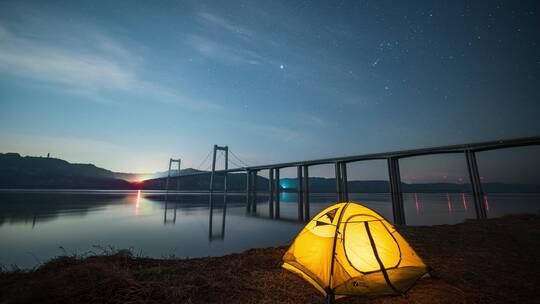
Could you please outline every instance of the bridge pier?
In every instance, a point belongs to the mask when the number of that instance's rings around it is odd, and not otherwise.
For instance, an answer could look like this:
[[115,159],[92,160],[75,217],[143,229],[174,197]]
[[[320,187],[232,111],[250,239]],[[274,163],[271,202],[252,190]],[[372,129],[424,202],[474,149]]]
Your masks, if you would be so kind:
[[280,196],[281,192],[280,181],[280,168],[275,168],[274,175],[275,173],[274,179],[275,199],[274,218],[280,218]]
[[343,162],[341,162],[341,180],[342,184],[341,189],[343,193],[342,192],[342,196],[343,200],[348,202],[349,201],[348,188],[347,169],[347,163]]
[[335,164],[335,174],[336,190],[336,194],[338,202],[338,203],[342,202],[341,189],[341,170],[340,165],[337,161]]
[[272,218],[274,217],[274,200],[273,202],[274,194],[274,170],[275,169],[271,168],[269,170],[269,182],[268,189],[269,199],[268,203],[269,211],[269,217]]
[[475,152],[468,150],[465,153],[466,157],[467,165],[469,176],[471,183],[472,191],[477,219],[483,219],[487,218],[486,207],[484,203],[484,195],[482,187],[481,180],[477,164]]
[[251,211],[252,213],[256,213],[257,209],[257,180],[258,170],[253,170],[252,173],[252,188],[251,207]]
[[299,221],[303,221],[304,217],[303,216],[303,189],[302,166],[297,166],[297,199],[298,215],[298,219]]
[[388,164],[389,174],[389,179],[392,202],[392,206],[394,221],[394,225],[405,225],[406,223],[403,203],[403,199],[401,187],[401,183],[399,167],[399,159],[395,157],[389,157],[387,160]]
[[249,213],[251,208],[251,170],[246,170],[245,175],[246,173],[246,212]]
[[310,217],[310,210],[309,189],[309,168],[306,164],[303,167],[303,189],[304,193],[303,195],[304,215],[304,219],[305,221],[309,221]]
[[347,178],[347,174],[346,163],[344,162],[336,162],[335,165],[336,194],[337,196],[338,202],[341,202],[348,201],[348,193]]

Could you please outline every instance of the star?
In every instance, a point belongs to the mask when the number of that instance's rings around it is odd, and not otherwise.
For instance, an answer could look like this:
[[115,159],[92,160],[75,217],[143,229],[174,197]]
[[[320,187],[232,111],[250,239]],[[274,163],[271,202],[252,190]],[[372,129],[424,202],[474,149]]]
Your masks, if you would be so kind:
[[282,64],[280,65],[280,69],[284,69],[285,66]]

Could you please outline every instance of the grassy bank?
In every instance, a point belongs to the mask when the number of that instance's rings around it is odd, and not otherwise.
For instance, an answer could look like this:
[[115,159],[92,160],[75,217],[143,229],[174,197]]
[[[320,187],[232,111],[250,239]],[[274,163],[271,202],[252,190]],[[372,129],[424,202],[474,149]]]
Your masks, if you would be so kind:
[[[0,303],[324,303],[323,297],[309,284],[292,274],[280,268],[280,261],[286,247],[257,249],[222,257],[181,260],[164,260],[134,257],[127,252],[121,252],[111,255],[82,258],[68,257],[59,257],[30,272],[14,271],[0,273]],[[385,297],[373,299],[353,298],[341,299],[337,303],[523,303],[540,302],[540,215],[520,215],[482,221],[470,221],[456,225],[445,225],[429,227],[407,227],[399,229],[428,265],[433,268],[432,278],[420,281],[406,296]]]

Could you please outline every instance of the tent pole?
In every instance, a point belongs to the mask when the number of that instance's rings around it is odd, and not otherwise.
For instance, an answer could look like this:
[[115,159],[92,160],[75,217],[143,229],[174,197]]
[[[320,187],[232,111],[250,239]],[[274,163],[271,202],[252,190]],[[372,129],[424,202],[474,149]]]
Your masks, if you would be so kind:
[[[332,251],[331,257],[332,257],[330,268],[330,273],[328,285],[327,290],[327,294],[329,303],[333,303],[334,299],[333,289],[333,275],[334,271],[335,257],[337,242],[337,238],[339,230],[342,217],[345,211],[349,204],[348,202],[341,208],[340,212],[335,228],[335,234],[334,232]],[[337,163],[336,166],[337,168]]]
[[326,292],[327,294],[327,304],[334,304],[335,300],[335,295],[334,297],[333,290],[331,288],[327,288]]

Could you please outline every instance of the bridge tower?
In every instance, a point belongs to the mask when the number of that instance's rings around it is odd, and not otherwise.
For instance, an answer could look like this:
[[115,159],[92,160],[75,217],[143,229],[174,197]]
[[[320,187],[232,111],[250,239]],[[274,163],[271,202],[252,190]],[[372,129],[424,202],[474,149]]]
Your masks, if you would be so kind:
[[177,176],[177,189],[175,190],[180,190],[180,180],[181,160],[180,158],[176,159],[172,159],[172,157],[169,162],[168,173],[166,181],[166,185],[165,189],[168,193],[169,189],[169,180],[170,180],[172,176],[171,177],[172,168],[173,164],[177,164],[177,173],[176,178]]
[[[210,183],[209,190],[211,195],[213,191],[214,182],[214,178],[216,169],[216,159],[217,151],[224,151],[225,153],[225,166],[224,170],[228,170],[228,153],[229,151],[228,146],[222,146],[214,145],[213,150],[213,154],[212,169],[210,177]],[[228,192],[227,191],[227,172],[225,172],[224,179],[224,193]]]
[[214,179],[216,171],[216,157],[218,151],[224,151],[225,157],[224,179],[223,198],[223,208],[222,231],[221,238],[223,237],[225,221],[225,217],[227,200],[227,180],[228,160],[228,155],[229,151],[228,146],[222,146],[214,145],[213,150],[212,170],[210,175],[209,196],[209,238],[211,241],[214,237],[212,233],[213,217],[213,208],[214,210],[213,201]]

